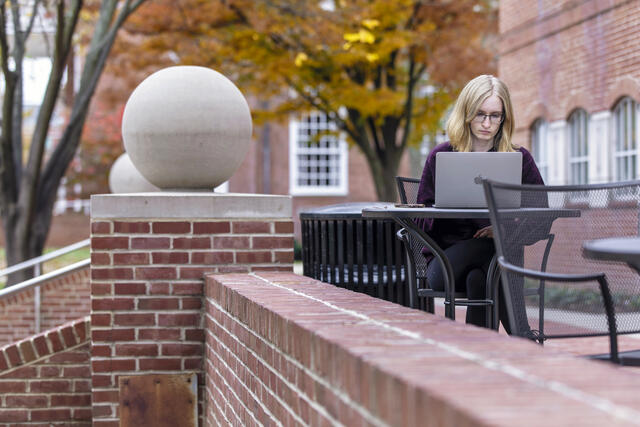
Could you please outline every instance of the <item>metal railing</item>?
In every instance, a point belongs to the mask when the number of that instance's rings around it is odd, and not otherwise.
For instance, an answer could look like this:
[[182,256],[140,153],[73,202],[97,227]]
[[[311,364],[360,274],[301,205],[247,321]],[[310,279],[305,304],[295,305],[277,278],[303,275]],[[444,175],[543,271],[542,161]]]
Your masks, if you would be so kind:
[[39,333],[41,328],[41,317],[40,308],[41,304],[40,285],[50,280],[84,268],[90,265],[90,258],[85,259],[75,263],[44,274],[42,274],[42,264],[79,249],[90,246],[90,239],[86,239],[81,241],[56,250],[51,252],[11,266],[0,271],[0,277],[5,276],[32,267],[34,268],[34,277],[30,279],[0,290],[0,300],[30,288],[34,288],[35,333]]

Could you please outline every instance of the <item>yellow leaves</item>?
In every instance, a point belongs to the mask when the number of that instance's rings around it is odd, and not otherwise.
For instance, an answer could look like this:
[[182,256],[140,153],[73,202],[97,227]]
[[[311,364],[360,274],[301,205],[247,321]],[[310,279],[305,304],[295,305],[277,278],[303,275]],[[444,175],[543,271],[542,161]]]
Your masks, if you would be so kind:
[[375,41],[375,36],[370,32],[366,30],[362,29],[358,33],[360,37],[360,42],[367,44],[373,44]]
[[353,43],[358,42],[360,38],[359,33],[347,33],[344,35],[344,39],[349,43]]
[[354,43],[358,42],[366,44],[373,44],[375,41],[375,36],[369,31],[362,28],[359,32],[355,33],[344,33],[344,39],[349,43]]
[[298,53],[294,61],[296,67],[302,67],[306,61],[308,61],[309,58],[308,57],[304,52],[299,52],[301,53]]
[[404,92],[391,90],[387,88],[374,89],[357,85],[344,85],[346,86],[328,88],[328,96],[325,91],[325,97],[334,101],[339,105],[348,108],[353,108],[359,111],[362,117],[369,117],[374,119],[389,116],[394,116],[400,114],[406,101],[406,97]]
[[91,11],[85,8],[83,8],[80,12],[79,19],[82,21],[94,21],[98,14],[96,11]]
[[[360,24],[365,27],[354,33],[345,33],[344,38],[345,42],[342,47],[346,51],[350,50],[356,43],[361,43],[365,45],[373,45],[376,41],[376,36],[371,31],[380,26],[380,22],[376,19],[364,19]],[[366,60],[371,63],[376,62],[380,59],[380,54],[373,52],[366,52],[365,55]]]
[[[342,47],[346,51],[350,50],[356,43],[360,43],[368,45],[375,44],[376,38],[374,34],[366,29],[361,29],[356,33],[345,33],[344,38],[345,42]],[[365,20],[361,23],[371,30],[380,24],[377,20]],[[375,53],[366,53],[366,58],[368,62],[374,62],[379,59],[379,55]]]
[[366,28],[370,30],[372,30],[379,26],[380,24],[380,22],[378,20],[374,19],[366,19],[362,21],[362,25]]
[[425,20],[422,24],[418,26],[417,31],[424,33],[430,33],[436,30],[437,26],[433,21],[429,20]]

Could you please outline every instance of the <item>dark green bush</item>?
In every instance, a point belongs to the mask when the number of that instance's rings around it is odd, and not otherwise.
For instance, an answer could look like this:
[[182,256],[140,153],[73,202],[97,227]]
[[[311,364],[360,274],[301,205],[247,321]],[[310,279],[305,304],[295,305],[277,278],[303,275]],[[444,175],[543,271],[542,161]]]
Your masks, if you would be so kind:
[[302,247],[301,243],[294,239],[294,260],[297,261],[301,261],[302,259]]

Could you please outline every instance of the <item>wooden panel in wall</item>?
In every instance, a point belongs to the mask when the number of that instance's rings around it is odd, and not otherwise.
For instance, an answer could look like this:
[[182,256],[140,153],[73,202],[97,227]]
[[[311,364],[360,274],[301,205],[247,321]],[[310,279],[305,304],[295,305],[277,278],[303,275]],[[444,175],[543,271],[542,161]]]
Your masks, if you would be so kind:
[[119,377],[120,415],[120,427],[197,427],[197,377],[195,373],[189,374],[150,374]]

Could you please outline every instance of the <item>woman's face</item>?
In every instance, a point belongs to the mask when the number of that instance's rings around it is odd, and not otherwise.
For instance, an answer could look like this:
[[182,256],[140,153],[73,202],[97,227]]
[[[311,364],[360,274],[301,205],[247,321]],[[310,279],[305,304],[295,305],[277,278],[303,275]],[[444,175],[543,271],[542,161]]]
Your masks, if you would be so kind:
[[476,116],[472,120],[470,124],[472,136],[479,141],[484,142],[492,141],[499,129],[503,119],[503,106],[502,102],[498,96],[494,94],[487,98],[481,105]]

